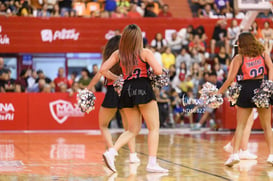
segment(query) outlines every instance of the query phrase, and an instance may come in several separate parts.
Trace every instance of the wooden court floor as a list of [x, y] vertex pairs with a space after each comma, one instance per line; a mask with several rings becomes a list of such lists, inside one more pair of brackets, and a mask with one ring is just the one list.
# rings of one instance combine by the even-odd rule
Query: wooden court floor
[[[113, 174], [106, 168], [103, 162], [102, 157], [105, 147], [101, 135], [93, 132], [36, 132], [32, 133], [14, 132], [0, 132], [0, 181], [66, 181], [161, 181], [174, 181], [178, 180], [195, 181], [206, 180], [210, 181], [219, 180], [225, 180], [262, 181], [273, 180], [273, 167], [266, 163], [268, 153], [263, 134], [252, 134], [249, 146], [250, 151], [259, 155], [258, 159], [250, 161], [241, 161], [238, 165], [233, 168], [228, 168], [223, 165], [229, 155], [223, 151], [223, 147], [231, 138], [232, 134], [223, 133], [197, 132], [187, 132], [177, 129], [175, 130], [167, 130], [161, 131], [159, 148], [158, 153], [158, 160], [160, 165], [170, 170], [169, 174], [149, 173], [145, 171], [148, 156], [147, 143], [147, 134], [141, 134], [137, 136], [136, 147], [137, 153], [141, 160], [141, 164], [129, 164], [128, 159], [129, 150], [127, 146], [121, 149], [116, 161], [117, 173]], [[114, 141], [120, 133], [113, 133]]]

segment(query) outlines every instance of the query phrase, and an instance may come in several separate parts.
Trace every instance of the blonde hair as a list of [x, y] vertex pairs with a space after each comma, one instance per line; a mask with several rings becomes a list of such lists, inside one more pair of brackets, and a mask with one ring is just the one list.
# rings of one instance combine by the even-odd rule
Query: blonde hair
[[138, 58], [140, 55], [143, 45], [142, 33], [140, 28], [136, 25], [134, 24], [130, 24], [124, 28], [121, 38], [119, 48], [119, 56], [121, 64], [125, 67], [126, 73], [127, 74], [131, 74], [135, 65], [137, 65], [138, 59]]
[[256, 39], [252, 33], [246, 32], [244, 32], [240, 34], [238, 39], [239, 45], [239, 54], [243, 55], [241, 56], [255, 57], [260, 56], [265, 50], [264, 46]]

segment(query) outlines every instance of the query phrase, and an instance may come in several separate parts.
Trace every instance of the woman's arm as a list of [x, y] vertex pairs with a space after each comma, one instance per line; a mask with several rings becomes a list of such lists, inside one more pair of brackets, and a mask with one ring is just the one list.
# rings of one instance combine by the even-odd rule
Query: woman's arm
[[273, 66], [272, 61], [269, 55], [267, 54], [269, 53], [264, 53], [265, 62], [266, 66], [268, 69], [268, 79], [273, 81]]
[[228, 87], [235, 79], [241, 65], [242, 61], [242, 59], [240, 55], [238, 55], [234, 57], [230, 65], [230, 67], [226, 81], [224, 83], [218, 91], [218, 94], [223, 94], [224, 92]]
[[99, 81], [101, 79], [102, 75], [100, 72], [97, 72], [96, 74], [92, 79], [87, 87], [88, 90], [94, 91], [95, 90], [94, 87]]
[[116, 63], [118, 63], [119, 58], [118, 54], [118, 50], [116, 51], [111, 55], [109, 59], [104, 62], [106, 63], [103, 63], [101, 69], [100, 68], [99, 73], [109, 79], [115, 80], [119, 77], [118, 76], [109, 71]]
[[162, 73], [162, 67], [155, 58], [151, 50], [147, 49], [143, 49], [142, 53], [141, 54], [141, 58], [143, 58], [145, 62], [146, 62], [150, 65], [153, 70], [153, 72], [157, 75], [161, 75]]

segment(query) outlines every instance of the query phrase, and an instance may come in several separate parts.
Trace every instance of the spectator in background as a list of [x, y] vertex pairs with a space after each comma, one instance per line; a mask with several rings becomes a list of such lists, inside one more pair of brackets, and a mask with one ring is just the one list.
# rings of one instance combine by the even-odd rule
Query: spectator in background
[[133, 3], [131, 3], [130, 6], [129, 10], [127, 14], [127, 17], [132, 18], [141, 18], [142, 16], [141, 15], [137, 10], [137, 5]]
[[54, 9], [54, 7], [57, 3], [57, 0], [44, 0], [44, 4], [47, 4], [47, 10], [50, 12], [48, 13], [52, 13]]
[[200, 41], [202, 41], [206, 49], [207, 47], [206, 41], [208, 38], [205, 32], [204, 26], [201, 25], [199, 26], [195, 29], [195, 34], [199, 36]]
[[216, 25], [214, 29], [211, 41], [211, 54], [215, 55], [215, 49], [216, 45], [218, 47], [222, 45], [223, 46], [225, 46], [226, 50], [226, 52], [229, 52], [229, 43], [227, 37], [227, 33], [226, 26], [227, 24], [225, 20], [219, 20], [216, 24]]
[[7, 78], [4, 84], [4, 88], [5, 92], [14, 92], [15, 88], [15, 80], [11, 78], [11, 70], [9, 69], [7, 69]]
[[186, 48], [183, 47], [181, 50], [180, 54], [176, 57], [176, 64], [175, 64], [177, 69], [179, 68], [182, 62], [185, 62], [188, 70], [190, 69], [192, 65], [191, 58], [190, 54], [187, 52]]
[[78, 73], [74, 71], [74, 73], [73, 71], [70, 75], [70, 79], [68, 81], [68, 87], [71, 88], [74, 82], [78, 82], [76, 80]]
[[162, 53], [165, 49], [167, 45], [167, 43], [165, 39], [164, 39], [162, 34], [160, 33], [156, 33], [155, 37], [151, 42], [151, 46], [155, 48], [158, 52]]
[[67, 17], [65, 16], [69, 16], [69, 15], [73, 9], [72, 8], [72, 1], [74, 0], [58, 0], [58, 4], [60, 9], [61, 15], [62, 16]]
[[18, 15], [21, 16], [30, 16], [32, 13], [32, 9], [28, 2], [29, 1], [24, 1], [22, 5], [19, 4], [21, 3], [15, 3], [19, 5], [20, 9], [18, 11]]
[[220, 65], [220, 69], [221, 67], [225, 72], [226, 74], [227, 72], [230, 61], [230, 57], [228, 53], [227, 53], [225, 48], [224, 46], [220, 46], [220, 50], [219, 51], [214, 58], [214, 62], [215, 64], [219, 64]]
[[63, 67], [60, 67], [58, 70], [58, 74], [56, 78], [55, 78], [53, 82], [54, 82], [55, 88], [55, 92], [61, 92], [62, 88], [63, 90], [63, 84], [67, 89], [69, 84], [67, 78], [65, 76], [65, 71]]
[[264, 27], [261, 31], [263, 43], [267, 52], [270, 53], [272, 51], [272, 47], [273, 43], [272, 44], [273, 38], [273, 29], [271, 28], [270, 27], [269, 21], [265, 21], [267, 22], [264, 22]]
[[79, 81], [78, 81], [80, 89], [82, 89], [86, 88], [89, 84], [91, 80], [90, 75], [90, 74], [87, 68], [83, 68], [81, 71], [81, 77]]
[[126, 16], [127, 12], [126, 10], [126, 13], [124, 9], [123, 11], [122, 8], [118, 6], [115, 10], [113, 13], [112, 11], [111, 18], [124, 18]]
[[193, 25], [189, 25], [185, 28], [183, 28], [179, 30], [178, 35], [182, 40], [182, 43], [184, 47], [187, 47], [190, 41], [192, 41], [193, 37], [193, 36], [195, 33]]
[[35, 85], [36, 80], [38, 77], [37, 72], [35, 70], [31, 69], [30, 71], [30, 75], [28, 76], [27, 81], [28, 87], [27, 88], [28, 92], [32, 92], [33, 89]]
[[40, 79], [45, 79], [45, 81], [47, 84], [51, 84], [52, 82], [52, 80], [50, 78], [46, 77], [43, 71], [42, 70], [38, 70], [37, 73], [38, 78], [37, 78], [35, 82], [38, 83]]
[[167, 121], [169, 114], [169, 105], [170, 101], [167, 94], [164, 90], [164, 89], [155, 88], [154, 90], [157, 103], [159, 111], [160, 127], [161, 128], [163, 128], [168, 127], [167, 122]]
[[229, 0], [215, 0], [214, 4], [214, 8], [217, 14], [221, 14], [221, 12], [223, 9], [227, 9], [229, 12], [230, 8], [230, 5]]
[[193, 49], [194, 49], [201, 53], [204, 53], [205, 51], [205, 46], [204, 44], [200, 39], [198, 34], [196, 34], [193, 39], [189, 44], [189, 51], [192, 55], [193, 51], [192, 53]]
[[[93, 64], [92, 66], [92, 70], [93, 70], [90, 74], [90, 75], [91, 81], [93, 77], [97, 74], [98, 70], [98, 65], [97, 64]], [[97, 92], [101, 92], [103, 87], [103, 83], [104, 82], [101, 81], [97, 82], [98, 83], [94, 86], [96, 91]]]
[[172, 53], [170, 48], [168, 46], [165, 51], [162, 55], [162, 63], [164, 68], [169, 69], [170, 65], [175, 64], [175, 57], [173, 53]]
[[5, 87], [5, 85], [8, 80], [8, 73], [7, 69], [5, 69], [1, 71], [0, 87], [0, 92], [6, 92]]
[[173, 32], [171, 35], [171, 38], [167, 40], [167, 45], [171, 50], [174, 55], [175, 55], [179, 54], [182, 48], [182, 40], [178, 37], [177, 32]]
[[198, 10], [198, 17], [201, 18], [216, 18], [217, 16], [215, 15], [215, 11], [212, 9], [210, 4], [206, 4], [204, 8]]
[[53, 8], [53, 10], [51, 14], [52, 17], [60, 17], [60, 13], [59, 6], [58, 4], [55, 4]]
[[39, 12], [38, 10], [37, 16], [40, 17], [50, 17], [51, 15], [49, 11], [48, 12], [48, 8], [47, 4], [44, 4], [41, 10]]
[[172, 14], [173, 13], [169, 12], [169, 5], [168, 4], [164, 4], [161, 11], [159, 12], [158, 17], [172, 17]]
[[144, 17], [157, 17], [156, 13], [154, 13], [154, 3], [152, 2], [153, 3], [148, 3], [145, 8], [144, 15]]
[[[33, 16], [37, 17], [35, 16], [39, 16], [38, 15], [42, 10], [43, 5], [44, 1], [42, 0], [31, 0], [27, 2], [30, 2], [31, 8], [32, 6]], [[47, 11], [47, 6], [46, 9]]]
[[27, 79], [28, 75], [27, 74], [27, 69], [26, 71], [25, 69], [21, 71], [20, 76], [15, 82], [15, 90], [18, 92], [26, 92], [27, 88]]
[[[239, 28], [238, 23], [236, 19], [233, 19], [231, 22], [230, 27], [228, 27], [227, 32], [227, 37], [229, 41], [229, 45], [231, 49], [232, 48], [240, 33], [240, 26]], [[226, 53], [230, 53], [232, 52], [228, 52]]]
[[262, 39], [262, 35], [261, 30], [258, 25], [256, 21], [254, 21], [251, 26], [250, 28], [250, 32], [254, 35], [257, 40], [261, 40]]
[[117, 4], [115, 0], [106, 0], [105, 3], [104, 9], [109, 15], [110, 18], [112, 14], [116, 9], [117, 7]]

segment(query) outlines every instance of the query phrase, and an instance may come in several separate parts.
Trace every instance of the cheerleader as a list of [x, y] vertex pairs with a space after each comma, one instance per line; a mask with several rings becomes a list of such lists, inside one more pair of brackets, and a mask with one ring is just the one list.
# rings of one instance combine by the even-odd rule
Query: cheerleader
[[142, 33], [139, 27], [135, 24], [131, 24], [126, 26], [122, 34], [121, 41], [120, 40], [119, 50], [115, 51], [105, 63], [101, 66], [100, 72], [106, 77], [110, 79], [116, 79], [117, 77], [111, 74], [109, 71], [115, 64], [119, 63], [122, 69], [123, 75], [125, 81], [122, 90], [119, 104], [123, 111], [128, 122], [128, 130], [122, 133], [114, 145], [115, 153], [107, 151], [102, 155], [106, 164], [112, 171], [116, 172], [115, 164], [114, 164], [117, 151], [130, 140], [138, 134], [141, 128], [142, 122], [142, 116], [146, 122], [149, 131], [148, 136], [148, 147], [149, 153], [148, 164], [146, 168], [147, 172], [168, 172], [168, 170], [159, 166], [156, 159], [159, 139], [159, 114], [156, 99], [149, 79], [147, 73], [150, 65], [156, 75], [160, 75], [163, 73], [161, 65], [156, 60], [153, 54], [150, 50], [143, 48]]
[[[252, 110], [256, 105], [252, 102], [252, 98], [254, 95], [254, 89], [260, 88], [260, 86], [266, 74], [268, 74], [269, 80], [273, 80], [273, 67], [272, 62], [269, 56], [265, 51], [265, 48], [255, 38], [250, 32], [244, 32], [239, 35], [238, 41], [239, 49], [239, 54], [234, 57], [232, 61], [227, 79], [221, 88], [219, 89], [218, 93], [222, 94], [235, 79], [238, 71], [240, 75], [239, 79], [237, 78], [238, 82], [242, 87], [236, 104], [237, 106], [237, 125], [235, 135], [235, 139], [234, 144], [233, 153], [225, 163], [225, 165], [231, 167], [235, 164], [240, 162], [239, 154], [239, 150], [243, 135], [247, 122]], [[265, 138], [269, 149], [269, 156], [267, 160], [268, 163], [273, 164], [272, 134], [271, 125], [271, 108], [257, 108], [262, 127], [264, 131]]]
[[[113, 152], [114, 148], [113, 147], [113, 143], [111, 135], [109, 131], [108, 126], [110, 121], [114, 116], [117, 110], [118, 106], [119, 98], [118, 94], [114, 91], [113, 84], [113, 80], [107, 78], [105, 82], [107, 87], [107, 91], [102, 104], [99, 111], [99, 126], [109, 152]], [[110, 39], [107, 43], [104, 49], [103, 56], [103, 63], [107, 60], [114, 51], [118, 49], [120, 40], [120, 35], [117, 35]], [[140, 161], [135, 151], [135, 137], [133, 137], [128, 143], [128, 144], [130, 151], [129, 157], [130, 163], [135, 163], [140, 162]], [[93, 78], [87, 88], [90, 90], [94, 90], [94, 88], [95, 84], [99, 81], [102, 76], [101, 73], [98, 72]], [[117, 75], [122, 74], [121, 68], [120, 68], [119, 64], [115, 64], [110, 70], [112, 73], [117, 74]], [[125, 118], [124, 113], [121, 109], [120, 112], [122, 118], [123, 124], [124, 129], [127, 130], [127, 126], [128, 128], [126, 117]]]
[[[247, 121], [245, 129], [243, 135], [242, 141], [240, 146], [239, 157], [241, 159], [249, 160], [253, 160], [257, 159], [257, 155], [250, 153], [248, 149], [248, 144], [251, 131], [254, 121], [254, 109], [253, 109]], [[224, 146], [224, 150], [229, 153], [233, 153], [234, 140], [234, 136], [231, 141], [229, 143]], [[233, 59], [238, 53], [238, 46], [237, 41], [236, 41], [233, 47]], [[232, 104], [231, 106], [233, 106]]]

